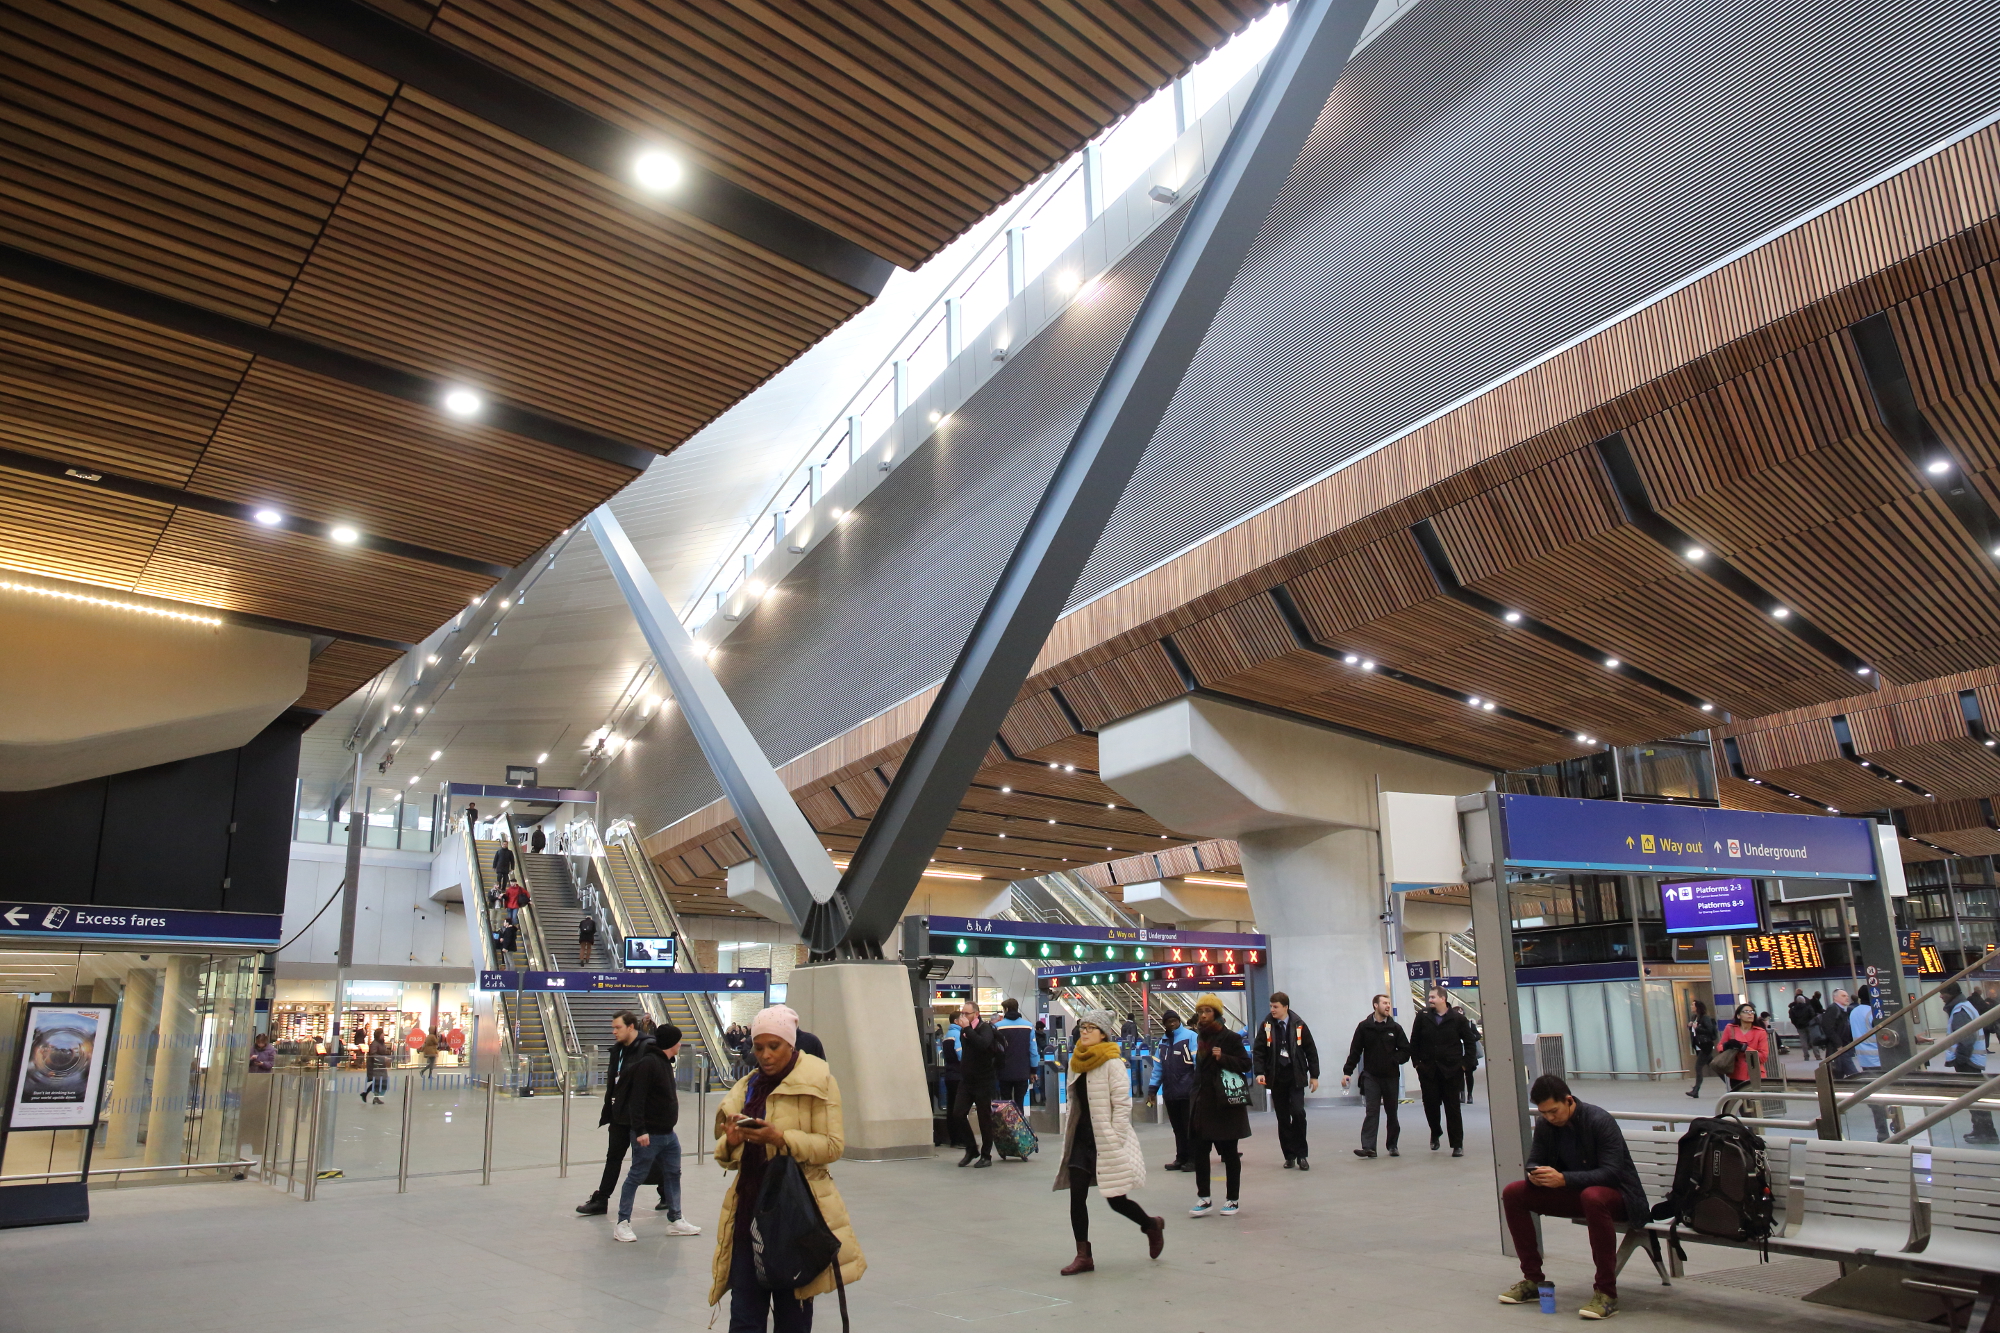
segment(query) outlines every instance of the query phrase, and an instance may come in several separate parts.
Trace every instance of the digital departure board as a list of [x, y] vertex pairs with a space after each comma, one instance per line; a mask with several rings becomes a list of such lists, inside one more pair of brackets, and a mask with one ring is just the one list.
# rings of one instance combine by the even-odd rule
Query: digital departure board
[[1819, 938], [1815, 932], [1748, 934], [1744, 939], [1745, 955], [1761, 953], [1770, 955], [1769, 968], [1746, 968], [1746, 970], [1805, 971], [1821, 969], [1824, 965]]
[[1921, 976], [1942, 976], [1946, 972], [1943, 960], [1934, 940], [1923, 936], [1917, 931], [1899, 931], [1900, 959], [1903, 966], [1916, 968]]

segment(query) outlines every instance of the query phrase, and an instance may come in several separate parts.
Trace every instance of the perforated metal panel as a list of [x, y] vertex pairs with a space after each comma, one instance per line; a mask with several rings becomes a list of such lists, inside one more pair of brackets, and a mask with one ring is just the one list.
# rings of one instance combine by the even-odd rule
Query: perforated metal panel
[[[1075, 592], [1073, 603], [1133, 577], [1462, 397], [2000, 107], [2000, 3], [1682, 3], [1423, 0], [1357, 57], [1287, 187]], [[943, 678], [1167, 244], [1171, 222], [1130, 257], [1092, 303], [1078, 306], [1026, 347], [951, 422], [949, 438], [915, 452], [836, 539], [822, 543], [729, 641], [719, 674], [773, 760], [783, 762]], [[668, 716], [676, 735], [651, 737], [603, 779], [616, 804], [657, 828], [719, 794], [676, 713]]]

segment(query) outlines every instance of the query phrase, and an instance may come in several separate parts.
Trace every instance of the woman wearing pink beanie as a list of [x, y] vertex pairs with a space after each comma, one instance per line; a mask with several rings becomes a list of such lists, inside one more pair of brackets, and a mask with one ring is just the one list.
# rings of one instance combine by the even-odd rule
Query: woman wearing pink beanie
[[717, 1163], [735, 1174], [725, 1193], [718, 1226], [710, 1304], [731, 1294], [730, 1333], [804, 1333], [811, 1328], [811, 1298], [836, 1288], [833, 1265], [810, 1282], [787, 1293], [766, 1291], [757, 1282], [749, 1230], [766, 1169], [775, 1156], [790, 1156], [799, 1164], [825, 1222], [841, 1242], [837, 1258], [841, 1283], [854, 1283], [866, 1272], [865, 1260], [828, 1167], [843, 1154], [844, 1144], [840, 1091], [824, 1059], [798, 1051], [799, 1017], [789, 1006], [762, 1009], [751, 1024], [752, 1071], [731, 1089], [718, 1112], [715, 1126]]

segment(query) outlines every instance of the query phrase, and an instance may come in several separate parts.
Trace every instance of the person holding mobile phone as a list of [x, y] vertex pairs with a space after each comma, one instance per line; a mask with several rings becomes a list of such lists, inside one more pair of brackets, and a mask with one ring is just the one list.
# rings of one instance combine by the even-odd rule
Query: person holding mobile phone
[[[724, 1099], [714, 1123], [716, 1164], [733, 1174], [721, 1206], [712, 1272], [711, 1305], [730, 1295], [729, 1333], [810, 1333], [813, 1297], [836, 1289], [836, 1281], [851, 1285], [866, 1272], [866, 1263], [841, 1196], [828, 1168], [845, 1150], [839, 1087], [824, 1059], [798, 1050], [799, 1022], [797, 1013], [783, 1005], [763, 1009], [751, 1023], [752, 1071], [737, 1082]], [[798, 1165], [824, 1221], [840, 1242], [836, 1260], [814, 1280], [791, 1290], [766, 1290], [758, 1281], [750, 1227], [769, 1166], [779, 1156], [790, 1156]]]
[[1642, 1222], [1649, 1216], [1648, 1202], [1619, 1125], [1608, 1111], [1575, 1098], [1564, 1079], [1549, 1073], [1537, 1078], [1529, 1093], [1538, 1118], [1527, 1159], [1526, 1179], [1509, 1182], [1502, 1191], [1503, 1213], [1519, 1259], [1523, 1279], [1499, 1294], [1500, 1304], [1539, 1304], [1545, 1278], [1534, 1215], [1584, 1219], [1595, 1266], [1593, 1298], [1578, 1312], [1583, 1319], [1604, 1319], [1616, 1314], [1617, 1223]]

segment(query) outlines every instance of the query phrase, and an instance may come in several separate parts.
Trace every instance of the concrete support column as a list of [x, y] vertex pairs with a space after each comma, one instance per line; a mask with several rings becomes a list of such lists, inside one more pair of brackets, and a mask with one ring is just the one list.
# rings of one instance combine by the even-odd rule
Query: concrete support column
[[199, 960], [191, 957], [170, 958], [163, 972], [159, 1012], [159, 1039], [154, 1050], [152, 1094], [147, 1122], [147, 1138], [144, 1158], [146, 1165], [163, 1165], [183, 1161], [183, 1142], [190, 1087], [190, 1072], [199, 1036], [198, 1004]]
[[1319, 1034], [1323, 1065], [1345, 1057], [1345, 1033], [1368, 1012], [1370, 996], [1387, 989], [1403, 1016], [1411, 1010], [1406, 987], [1386, 983], [1384, 889], [1378, 845], [1381, 791], [1461, 795], [1490, 787], [1489, 773], [1210, 699], [1184, 698], [1100, 729], [1100, 768], [1104, 781], [1136, 806], [1181, 834], [1238, 839], [1256, 929], [1270, 938], [1269, 988], [1289, 993], [1294, 1011]]
[[933, 1151], [931, 1101], [914, 1024], [909, 974], [899, 961], [821, 963], [798, 968], [790, 974], [788, 997], [803, 1026], [820, 1037], [842, 1098], [845, 1156], [865, 1161], [930, 1156]]
[[112, 1069], [113, 1084], [104, 1153], [108, 1160], [124, 1160], [138, 1156], [140, 1131], [146, 1120], [147, 1108], [146, 1087], [156, 1029], [159, 971], [148, 968], [133, 968], [126, 973], [121, 1008], [117, 1016], [117, 1042]]

